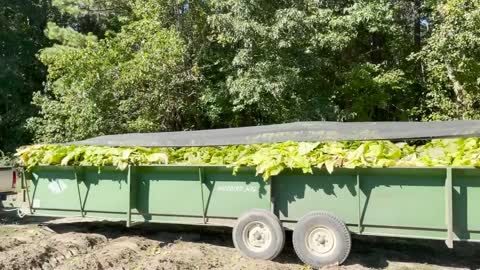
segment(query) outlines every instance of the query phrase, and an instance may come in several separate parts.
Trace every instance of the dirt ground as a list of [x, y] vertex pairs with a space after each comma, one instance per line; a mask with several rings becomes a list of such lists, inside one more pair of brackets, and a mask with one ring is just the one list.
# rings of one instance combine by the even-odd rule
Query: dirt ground
[[[71, 223], [71, 220], [40, 220], [36, 218], [27, 218], [19, 220], [4, 217], [0, 223], [0, 269], [63, 269], [70, 270], [74, 269], [87, 270], [116, 269], [170, 269], [174, 270], [219, 269], [301, 270], [312, 269], [300, 262], [294, 253], [291, 241], [287, 241], [284, 251], [274, 262], [243, 258], [234, 248], [230, 236], [231, 230], [224, 228], [207, 228], [195, 226], [144, 225], [127, 228], [121, 223], [95, 222]], [[359, 270], [364, 269], [426, 270], [439, 269], [480, 269], [480, 244], [459, 243], [454, 250], [447, 249], [442, 241], [406, 240], [368, 237], [354, 238], [350, 258], [341, 266], [333, 266], [325, 269]], [[287, 233], [287, 239], [291, 238], [291, 233]]]

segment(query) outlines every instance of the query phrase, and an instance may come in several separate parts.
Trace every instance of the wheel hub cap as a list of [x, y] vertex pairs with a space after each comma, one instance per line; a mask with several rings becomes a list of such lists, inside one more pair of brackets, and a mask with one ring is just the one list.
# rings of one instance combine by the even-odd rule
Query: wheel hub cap
[[307, 235], [306, 240], [306, 245], [309, 251], [317, 255], [326, 255], [334, 249], [335, 245], [335, 237], [333, 232], [329, 229], [325, 227], [316, 227], [311, 230]]
[[263, 223], [258, 221], [254, 221], [246, 225], [243, 234], [243, 239], [246, 246], [251, 250], [257, 252], [261, 252], [265, 250], [270, 246], [272, 239], [272, 234], [268, 227]]

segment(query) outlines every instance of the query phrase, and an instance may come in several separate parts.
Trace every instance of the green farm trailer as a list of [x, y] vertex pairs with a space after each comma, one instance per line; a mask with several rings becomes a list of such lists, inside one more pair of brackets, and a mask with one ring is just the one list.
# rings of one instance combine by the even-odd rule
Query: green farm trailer
[[64, 217], [76, 216], [125, 221], [127, 226], [137, 223], [150, 222], [232, 226], [235, 246], [245, 255], [253, 258], [272, 259], [282, 250], [285, 238], [283, 229], [292, 230], [295, 250], [302, 261], [315, 267], [344, 261], [349, 254], [351, 243], [350, 234], [419, 238], [445, 240], [449, 247], [453, 247], [453, 240], [480, 241], [480, 212], [477, 207], [480, 203], [480, 170], [468, 168], [419, 168], [339, 169], [330, 174], [322, 169], [309, 174], [293, 171], [284, 173], [266, 182], [251, 169], [241, 169], [234, 177], [230, 168], [205, 166], [131, 166], [123, 172], [115, 168], [77, 167], [44, 166], [35, 168], [30, 172], [22, 174], [18, 186], [23, 198], [16, 201], [4, 201], [3, 206], [7, 208], [21, 208], [25, 214], [45, 216]]
[[[19, 169], [16, 198], [8, 197], [0, 205], [7, 209], [18, 209], [22, 214], [59, 217], [86, 217], [125, 221], [126, 226], [142, 223], [163, 223], [229, 226], [233, 228], [232, 237], [236, 248], [245, 256], [261, 259], [273, 259], [281, 252], [285, 241], [285, 230], [292, 230], [294, 248], [300, 260], [314, 267], [342, 263], [350, 252], [351, 234], [444, 240], [451, 249], [456, 241], [480, 241], [480, 169], [455, 167], [375, 168], [336, 168], [332, 173], [315, 168], [312, 174], [294, 170], [286, 170], [266, 181], [251, 167], [242, 168], [233, 176], [231, 167], [219, 166], [174, 165], [130, 166], [123, 170], [112, 167], [60, 166], [37, 166], [29, 170]], [[82, 145], [168, 147], [252, 144], [292, 141], [406, 139], [457, 137], [480, 137], [480, 121], [454, 121], [448, 122], [414, 123], [399, 122], [379, 123], [349, 123], [313, 122], [230, 129], [150, 134], [129, 134], [105, 136], [74, 143]]]

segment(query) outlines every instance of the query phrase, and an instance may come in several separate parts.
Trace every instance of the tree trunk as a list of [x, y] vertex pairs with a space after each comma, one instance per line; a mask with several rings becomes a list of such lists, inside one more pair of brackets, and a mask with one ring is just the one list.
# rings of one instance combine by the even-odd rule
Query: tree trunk
[[370, 51], [371, 62], [375, 64], [379, 64], [383, 62], [383, 57], [382, 53], [384, 42], [384, 37], [382, 33], [375, 32], [371, 34], [371, 53]]
[[422, 5], [421, 0], [414, 0], [415, 17], [414, 30], [414, 42], [415, 48], [417, 51], [421, 49], [421, 7]]
[[452, 82], [454, 91], [457, 110], [456, 115], [463, 119], [466, 112], [470, 111], [469, 110], [472, 106], [470, 99], [468, 98], [468, 94], [464, 88], [463, 84], [459, 81], [458, 80], [455, 74], [454, 68], [452, 66], [447, 60], [445, 64], [447, 71], [447, 75], [450, 81]]

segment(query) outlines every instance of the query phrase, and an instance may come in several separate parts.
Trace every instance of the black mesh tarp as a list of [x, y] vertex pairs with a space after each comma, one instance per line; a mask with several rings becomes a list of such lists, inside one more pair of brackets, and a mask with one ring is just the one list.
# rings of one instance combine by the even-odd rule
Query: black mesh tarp
[[312, 141], [367, 140], [392, 140], [425, 139], [456, 137], [475, 137], [480, 136], [480, 121], [441, 121], [437, 122], [315, 122], [299, 122], [283, 124], [236, 128], [190, 131], [153, 133], [136, 133], [102, 136], [71, 143], [77, 145], [131, 146], [160, 147], [205, 146], [238, 145], [243, 144], [272, 143], [276, 142], [293, 141], [303, 142]]

